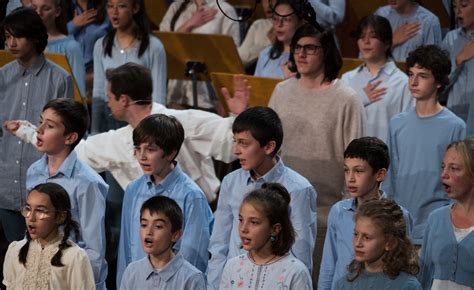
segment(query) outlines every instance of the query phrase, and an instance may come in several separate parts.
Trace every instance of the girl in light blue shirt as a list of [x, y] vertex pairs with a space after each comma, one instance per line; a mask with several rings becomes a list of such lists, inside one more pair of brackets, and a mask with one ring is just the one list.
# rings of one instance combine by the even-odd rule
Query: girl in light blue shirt
[[418, 273], [417, 253], [408, 238], [402, 209], [395, 201], [385, 199], [367, 201], [359, 206], [355, 215], [355, 223], [353, 242], [355, 257], [348, 267], [348, 275], [340, 279], [336, 284], [335, 289], [341, 290], [352, 289], [382, 289], [386, 290], [411, 289], [421, 290], [421, 286], [414, 275]]

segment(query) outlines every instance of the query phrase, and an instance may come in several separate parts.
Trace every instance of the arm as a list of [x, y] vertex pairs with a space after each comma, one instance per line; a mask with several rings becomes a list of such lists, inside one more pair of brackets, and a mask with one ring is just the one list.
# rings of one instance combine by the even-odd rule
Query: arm
[[[231, 265], [227, 264], [226, 264], [222, 272], [222, 279], [220, 279], [220, 281], [216, 282], [220, 285], [219, 286], [214, 288], [216, 289], [223, 290], [227, 289], [231, 289], [232, 284], [231, 283], [230, 281], [232, 276], [232, 272]], [[209, 281], [208, 279], [208, 283], [210, 283]]]
[[204, 290], [206, 289], [206, 285], [205, 278], [203, 273], [197, 273], [193, 275], [186, 281], [185, 282], [183, 286], [183, 289], [187, 289]]
[[318, 284], [318, 289], [322, 290], [326, 290], [331, 289], [333, 283], [335, 271], [335, 266], [338, 258], [336, 245], [337, 241], [336, 229], [336, 225], [338, 217], [337, 215], [336, 208], [333, 206], [330, 210], [328, 217], [327, 233], [326, 233], [321, 263]]
[[289, 288], [289, 289], [308, 290], [313, 290], [311, 277], [307, 269], [302, 267], [292, 278], [291, 284]]
[[433, 242], [430, 237], [430, 226], [432, 222], [431, 214], [427, 222], [427, 226], [424, 234], [419, 263], [420, 269], [418, 275], [418, 279], [422, 285], [423, 289], [427, 290], [431, 289], [432, 282], [433, 278], [433, 274], [434, 270], [431, 255]]
[[123, 275], [122, 278], [120, 285], [120, 290], [132, 290], [134, 289], [133, 280], [131, 276], [132, 272], [130, 267], [128, 266], [127, 266]]
[[70, 75], [68, 74], [67, 76], [63, 77], [60, 81], [57, 86], [56, 94], [56, 98], [74, 98], [74, 88], [73, 81]]
[[354, 95], [347, 103], [345, 107], [344, 120], [343, 126], [344, 126], [344, 151], [351, 141], [362, 136], [365, 136], [366, 128], [366, 122], [365, 111], [358, 97], [354, 93]]
[[80, 45], [77, 41], [73, 40], [69, 42], [67, 49], [66, 56], [68, 61], [71, 67], [73, 75], [75, 79], [79, 89], [81, 96], [85, 96], [86, 92], [85, 83], [85, 71], [83, 54]]
[[434, 16], [436, 17], [429, 19], [428, 23], [425, 23], [422, 27], [423, 45], [433, 44], [437, 45], [441, 45], [442, 39], [442, 35], [440, 23], [438, 17]]
[[[238, 48], [238, 52], [241, 59], [244, 64], [245, 65], [257, 59], [260, 51], [265, 47], [271, 44], [271, 40], [268, 37], [268, 31], [265, 32], [257, 29], [256, 25], [261, 25], [258, 19], [251, 25], [242, 43]], [[265, 20], [259, 20], [262, 21], [267, 21]], [[261, 34], [264, 33], [264, 35]]]
[[229, 184], [225, 178], [222, 184], [217, 205], [217, 209], [215, 212], [215, 222], [209, 245], [209, 251], [211, 254], [211, 258], [208, 263], [207, 276], [208, 283], [212, 285], [215, 289], [219, 289], [219, 284], [221, 280], [221, 274], [223, 282], [225, 278], [222, 271], [227, 263], [227, 256], [229, 251], [229, 247], [231, 232], [233, 229], [234, 219], [238, 217], [233, 216], [230, 204], [230, 193]]
[[388, 142], [390, 161], [390, 167], [387, 176], [382, 183], [382, 188], [385, 192], [389, 198], [393, 199], [396, 193], [396, 182], [398, 167], [399, 160], [398, 159], [398, 154], [397, 141], [394, 128], [394, 123], [392, 118], [389, 127], [389, 138]]
[[[229, 19], [223, 15], [221, 16], [222, 20], [220, 32], [221, 34], [228, 35], [232, 37], [237, 48], [239, 46], [240, 42], [240, 36], [239, 23], [230, 19]], [[224, 6], [224, 10], [226, 14], [235, 19], [238, 19], [235, 9], [229, 4], [225, 2], [222, 2], [224, 3], [220, 4]]]
[[93, 92], [92, 94], [93, 98], [100, 98], [104, 99], [106, 95], [105, 90], [105, 72], [102, 61], [102, 58], [104, 58], [102, 42], [104, 38], [99, 38], [95, 43], [93, 53], [93, 63], [94, 69], [93, 78], [94, 76], [93, 83]]
[[15, 286], [15, 280], [17, 275], [15, 265], [17, 263], [19, 263], [18, 256], [19, 251], [15, 251], [15, 249], [18, 243], [17, 241], [13, 241], [8, 247], [5, 258], [3, 266], [3, 279], [2, 283], [8, 288], [6, 289], [14, 288]]
[[185, 201], [183, 212], [186, 213], [184, 217], [183, 234], [180, 240], [179, 251], [185, 258], [188, 261], [202, 272], [206, 270], [209, 257], [208, 249], [210, 233], [210, 224], [209, 217], [210, 209], [206, 199], [202, 192], [193, 192], [188, 194], [188, 196]]
[[166, 105], [167, 89], [167, 70], [166, 55], [165, 50], [162, 44], [158, 39], [151, 35], [150, 36], [151, 40], [156, 40], [156, 46], [148, 48], [151, 49], [151, 63], [150, 70], [152, 78], [153, 86], [153, 90], [152, 97], [153, 101], [161, 104]]
[[322, 3], [322, 0], [309, 0], [310, 3], [317, 13], [317, 18], [328, 24], [332, 26], [336, 26], [336, 25], [341, 23], [344, 19], [345, 13], [345, 0], [327, 0], [328, 4]]
[[130, 227], [132, 198], [134, 191], [129, 185], [125, 191], [124, 196], [122, 209], [121, 224], [119, 243], [117, 257], [117, 265], [116, 284], [118, 289], [120, 289], [120, 284], [126, 268], [131, 262], [131, 252], [130, 247], [131, 243], [130, 238]]
[[75, 249], [77, 252], [72, 260], [69, 265], [68, 272], [68, 283], [69, 289], [86, 290], [91, 290], [96, 289], [94, 281], [94, 275], [92, 270], [91, 265], [86, 253], [81, 249]]
[[82, 241], [84, 244], [84, 250], [86, 251], [91, 263], [96, 283], [101, 284], [105, 283], [105, 281], [101, 281], [104, 275], [105, 259], [105, 250], [106, 246], [104, 221], [105, 217], [105, 198], [108, 186], [104, 184], [99, 184], [96, 182], [90, 182], [87, 186], [79, 188], [85, 190], [82, 192], [78, 192], [77, 200], [79, 215], [79, 222], [81, 229]]
[[307, 254], [313, 252], [315, 244], [316, 236], [316, 192], [311, 185], [300, 192], [292, 192], [290, 205], [291, 209], [291, 219], [296, 235], [295, 243], [292, 245], [291, 251], [295, 256], [305, 264], [307, 268], [311, 271], [313, 266], [312, 255]]

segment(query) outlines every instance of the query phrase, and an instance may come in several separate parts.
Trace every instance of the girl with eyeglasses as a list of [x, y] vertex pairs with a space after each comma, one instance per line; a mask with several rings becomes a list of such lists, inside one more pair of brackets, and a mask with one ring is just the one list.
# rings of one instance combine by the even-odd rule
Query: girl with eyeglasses
[[414, 106], [414, 101], [408, 88], [408, 78], [406, 74], [401, 71], [393, 60], [391, 52], [392, 40], [392, 32], [390, 24], [386, 18], [376, 15], [371, 15], [362, 19], [358, 25], [356, 32], [357, 42], [360, 53], [360, 57], [364, 60], [364, 64], [342, 75], [341, 79], [356, 91], [359, 98], [363, 104], [366, 113], [367, 123], [367, 135], [377, 137], [386, 142], [388, 141], [388, 127], [391, 118], [397, 114], [407, 110]]
[[12, 242], [9, 246], [3, 267], [4, 278], [3, 283], [8, 289], [33, 289], [37, 290], [48, 289], [95, 289], [94, 277], [89, 259], [85, 251], [68, 238], [73, 231], [76, 238], [80, 236], [78, 223], [71, 218], [71, 205], [68, 193], [60, 185], [53, 183], [43, 183], [33, 188], [28, 195], [26, 204], [21, 210], [27, 226], [26, 238], [20, 241]]
[[296, 0], [278, 0], [274, 5], [274, 10], [272, 18], [275, 40], [273, 44], [267, 47], [260, 52], [254, 76], [264, 77], [281, 78], [287, 78], [293, 75], [288, 68], [288, 61], [290, 54], [290, 46], [291, 40], [296, 31], [304, 22], [299, 11], [299, 8]]

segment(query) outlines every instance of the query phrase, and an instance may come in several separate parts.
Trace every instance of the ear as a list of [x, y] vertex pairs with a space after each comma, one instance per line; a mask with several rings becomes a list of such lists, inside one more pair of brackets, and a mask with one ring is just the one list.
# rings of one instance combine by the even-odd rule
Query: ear
[[131, 101], [131, 99], [128, 95], [124, 94], [121, 94], [118, 99], [118, 101], [122, 106], [127, 107]]
[[172, 236], [171, 239], [174, 244], [176, 242], [181, 238], [182, 234], [182, 229], [179, 229], [179, 230], [173, 233], [172, 232]]
[[386, 168], [382, 168], [378, 170], [376, 174], [376, 181], [379, 182], [383, 181], [384, 179], [387, 175], [387, 170]]
[[77, 132], [71, 132], [73, 133], [69, 133], [66, 137], [65, 143], [66, 145], [70, 145], [77, 141], [79, 136], [78, 136]]
[[67, 216], [67, 212], [65, 211], [60, 211], [62, 212], [57, 212], [56, 217], [56, 224], [60, 225], [64, 224], [65, 221]]
[[394, 250], [398, 245], [398, 241], [392, 236], [388, 236], [388, 239], [386, 243], [385, 244], [384, 250], [387, 252], [390, 252]]
[[280, 223], [277, 223], [272, 226], [271, 235], [274, 236], [278, 236], [281, 231], [281, 227], [282, 228]]
[[265, 145], [263, 147], [264, 150], [266, 155], [271, 155], [274, 151], [276, 147], [276, 142], [272, 140], [270, 141]]
[[172, 150], [174, 151], [170, 152], [171, 153], [163, 157], [167, 160], [167, 161], [171, 163], [176, 156], [177, 152], [177, 150]]
[[59, 17], [62, 11], [62, 7], [61, 9], [60, 5], [58, 5], [54, 8], [56, 8], [56, 11], [55, 18]]
[[135, 14], [140, 10], [140, 6], [139, 1], [132, 1], [134, 2], [132, 10], [133, 12], [133, 14]]

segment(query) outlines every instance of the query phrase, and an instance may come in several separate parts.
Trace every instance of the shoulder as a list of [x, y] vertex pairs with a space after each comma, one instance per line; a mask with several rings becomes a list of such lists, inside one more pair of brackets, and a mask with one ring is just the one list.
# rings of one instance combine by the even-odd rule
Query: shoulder
[[188, 280], [199, 280], [204, 279], [203, 273], [199, 270], [193, 265], [189, 262], [183, 258], [183, 263], [180, 268], [179, 271], [186, 276]]
[[358, 67], [353, 69], [349, 71], [348, 71], [341, 76], [341, 80], [346, 82], [346, 84], [351, 80], [357, 76], [359, 72], [360, 68], [360, 66]]
[[243, 181], [245, 171], [241, 168], [239, 168], [227, 174], [223, 179], [222, 184], [228, 184], [233, 183], [236, 181]]
[[439, 115], [440, 119], [443, 119], [443, 123], [452, 125], [453, 126], [458, 127], [458, 126], [463, 128], [467, 126], [466, 125], [464, 121], [447, 108], [444, 108], [442, 113], [440, 114]]
[[419, 17], [424, 21], [429, 21], [431, 22], [439, 25], [439, 18], [433, 13], [431, 11], [420, 5], [417, 12]]
[[[28, 242], [26, 239], [25, 239], [18, 241], [14, 241], [9, 244], [7, 252], [8, 251], [10, 253], [18, 253], [23, 246]], [[15, 256], [17, 256], [16, 254]]]
[[68, 51], [81, 52], [81, 47], [78, 41], [77, 41], [71, 36], [67, 36], [65, 40], [66, 47]]
[[70, 261], [70, 263], [77, 262], [85, 261], [89, 263], [89, 259], [87, 254], [85, 250], [80, 247], [75, 243], [71, 240], [69, 238], [67, 242], [71, 246], [63, 250], [63, 255], [66, 261]]
[[103, 50], [103, 43], [106, 36], [104, 36], [96, 40], [95, 44], [94, 45], [94, 52], [99, 52]]
[[417, 278], [414, 276], [404, 272], [401, 272], [395, 280], [395, 286], [398, 286], [398, 289], [403, 290], [422, 290], [421, 285]]
[[46, 58], [45, 68], [51, 72], [52, 74], [57, 76], [57, 77], [62, 79], [63, 78], [69, 77], [69, 73], [60, 66], [53, 62], [47, 59]]
[[275, 92], [278, 88], [278, 90], [285, 90], [294, 89], [294, 88], [298, 89], [299, 87], [297, 86], [298, 80], [296, 77], [292, 77], [277, 83], [277, 84], [275, 88]]
[[130, 196], [134, 196], [140, 193], [141, 192], [137, 192], [140, 188], [146, 186], [148, 179], [146, 175], [143, 175], [130, 182], [127, 186], [125, 190], [125, 196], [130, 195]]
[[158, 37], [153, 34], [150, 34], [149, 37], [150, 48], [153, 49], [164, 50], [164, 47], [162, 43]]
[[430, 222], [435, 222], [440, 220], [444, 218], [446, 215], [450, 215], [451, 207], [453, 205], [447, 205], [442, 207], [441, 207], [434, 210], [430, 213], [428, 217], [429, 221], [428, 226], [432, 225], [431, 224]]
[[269, 54], [272, 47], [272, 45], [271, 45], [269, 46], [268, 46], [261, 50], [260, 54], [259, 55], [259, 60], [260, 58], [265, 59], [269, 58]]
[[415, 113], [415, 109], [413, 108], [407, 111], [403, 112], [402, 112], [398, 114], [391, 118], [390, 123], [391, 126], [395, 126], [403, 123], [407, 121], [409, 117], [414, 115]]
[[380, 7], [374, 12], [374, 14], [386, 17], [390, 14], [391, 9], [392, 8], [388, 5]]
[[283, 173], [284, 177], [284, 178], [288, 180], [288, 184], [284, 185], [291, 191], [297, 191], [309, 189], [313, 189], [313, 187], [309, 181], [303, 176], [294, 170], [286, 166], [285, 165]]

